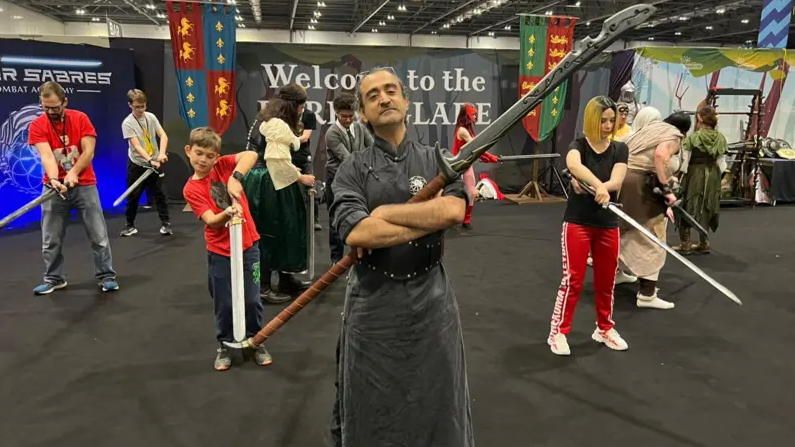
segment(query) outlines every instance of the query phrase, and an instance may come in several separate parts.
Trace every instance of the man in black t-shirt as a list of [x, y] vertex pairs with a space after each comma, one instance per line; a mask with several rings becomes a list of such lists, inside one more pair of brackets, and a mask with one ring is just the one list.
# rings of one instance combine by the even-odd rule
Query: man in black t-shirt
[[[611, 141], [617, 112], [615, 103], [607, 97], [600, 96], [590, 100], [584, 112], [584, 136], [571, 142], [566, 159], [567, 166], [573, 177], [572, 185], [576, 193], [570, 195], [564, 215], [562, 233], [563, 275], [553, 312], [548, 342], [552, 352], [558, 355], [569, 355], [570, 351], [566, 336], [570, 332], [575, 307], [583, 287], [589, 250], [593, 255], [594, 280], [596, 315], [596, 329], [592, 335], [592, 339], [614, 350], [626, 350], [628, 346], [615, 329], [612, 318], [614, 281], [618, 265], [619, 245], [619, 226], [618, 217], [604, 207], [610, 200], [615, 202], [626, 173], [629, 153], [625, 143]], [[585, 182], [595, 190], [595, 197], [585, 192], [576, 179]]]
[[[311, 136], [313, 132], [317, 127], [317, 120], [315, 115], [311, 110], [304, 108], [301, 118], [303, 126], [303, 133], [299, 138], [301, 142], [300, 148], [297, 151], [293, 151], [291, 155], [293, 165], [299, 168], [302, 174], [312, 174], [311, 145]], [[314, 227], [316, 232], [323, 228], [318, 221], [318, 206], [317, 201], [314, 201]]]

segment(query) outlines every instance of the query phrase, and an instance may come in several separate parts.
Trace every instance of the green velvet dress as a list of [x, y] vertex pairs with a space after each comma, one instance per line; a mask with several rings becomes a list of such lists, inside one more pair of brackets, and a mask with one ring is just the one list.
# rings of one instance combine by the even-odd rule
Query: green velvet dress
[[[243, 181], [244, 190], [248, 199], [250, 211], [260, 237], [259, 245], [261, 256], [261, 271], [277, 271], [287, 273], [298, 273], [306, 270], [308, 262], [307, 210], [304, 198], [304, 186], [296, 182], [287, 187], [277, 191], [274, 186], [263, 157], [266, 145], [259, 131], [251, 131], [249, 137], [248, 149], [257, 151], [259, 155], [258, 163], [248, 172]], [[260, 120], [256, 121], [252, 129], [259, 129]]]
[[[703, 228], [713, 232], [717, 230], [719, 222], [721, 183], [721, 172], [717, 165], [717, 158], [726, 154], [728, 148], [725, 138], [720, 132], [713, 129], [705, 128], [699, 130], [685, 138], [682, 144], [683, 151], [691, 151], [687, 171], [681, 182], [681, 190], [680, 195], [683, 200], [682, 206], [686, 212], [695, 218]], [[689, 241], [689, 234], [690, 227], [685, 219], [676, 219], [677, 225], [680, 233], [680, 237], [685, 236]]]

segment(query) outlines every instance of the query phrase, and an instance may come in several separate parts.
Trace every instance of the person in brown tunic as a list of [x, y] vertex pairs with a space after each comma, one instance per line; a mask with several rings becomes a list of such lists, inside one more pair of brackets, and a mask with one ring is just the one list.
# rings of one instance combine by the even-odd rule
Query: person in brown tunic
[[[645, 107], [642, 111], [655, 116], [626, 141], [629, 148], [628, 170], [619, 195], [619, 200], [627, 214], [662, 240], [666, 241], [667, 218], [673, 220], [673, 213], [669, 207], [677, 201], [674, 191], [679, 187], [670, 165], [671, 157], [679, 153], [682, 139], [691, 126], [690, 118], [686, 114], [676, 113], [661, 121], [657, 118], [660, 114], [655, 110], [647, 111]], [[622, 222], [620, 260], [624, 270], [628, 270], [640, 280], [636, 305], [643, 308], [670, 309], [674, 307], [673, 303], [658, 298], [657, 280], [666, 258], [666, 251], [625, 222]], [[658, 186], [665, 194], [663, 198], [652, 191]]]

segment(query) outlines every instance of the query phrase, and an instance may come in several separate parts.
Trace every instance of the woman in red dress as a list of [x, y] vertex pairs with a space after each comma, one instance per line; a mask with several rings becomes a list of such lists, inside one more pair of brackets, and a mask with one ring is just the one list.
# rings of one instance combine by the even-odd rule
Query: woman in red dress
[[[460, 150], [463, 146], [474, 138], [475, 134], [474, 127], [475, 121], [476, 109], [474, 105], [470, 103], [466, 103], [460, 110], [456, 122], [454, 143], [452, 151], [453, 155], [457, 155]], [[463, 175], [463, 181], [469, 200], [462, 226], [466, 229], [471, 228], [471, 216], [474, 205], [476, 193], [476, 182], [473, 168], [471, 166]], [[495, 163], [500, 162], [498, 158], [486, 151], [480, 158], [480, 161], [486, 163]]]

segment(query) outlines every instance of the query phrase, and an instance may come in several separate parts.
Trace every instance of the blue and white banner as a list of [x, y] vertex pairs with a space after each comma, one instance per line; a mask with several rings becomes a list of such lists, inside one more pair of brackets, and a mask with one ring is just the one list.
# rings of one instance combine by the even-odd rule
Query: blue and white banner
[[[93, 162], [103, 208], [110, 208], [113, 202], [126, 188], [127, 142], [122, 138], [121, 123], [130, 112], [126, 99], [126, 92], [135, 86], [133, 52], [129, 50], [109, 49], [84, 45], [73, 45], [4, 39], [0, 55], [0, 198], [0, 219], [42, 194], [43, 171], [36, 148], [27, 145], [29, 124], [43, 112], [39, 104], [38, 88], [46, 81], [55, 81], [65, 87], [69, 108], [86, 113], [97, 131], [97, 144]], [[23, 216], [13, 223], [14, 228], [40, 220], [40, 208]]]
[[757, 47], [762, 48], [787, 48], [789, 30], [793, 8], [793, 0], [764, 0], [760, 21], [759, 32], [757, 42]]

